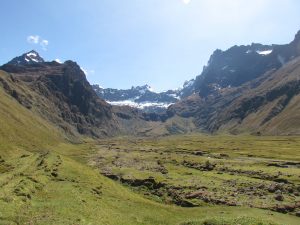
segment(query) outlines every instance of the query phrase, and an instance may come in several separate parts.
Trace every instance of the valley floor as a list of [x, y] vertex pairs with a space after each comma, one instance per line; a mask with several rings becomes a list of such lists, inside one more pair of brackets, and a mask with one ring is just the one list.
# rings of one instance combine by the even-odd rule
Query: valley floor
[[141, 224], [176, 224], [180, 225], [215, 224], [300, 224], [300, 196], [300, 137], [211, 136], [196, 134], [156, 138], [136, 138], [126, 137], [98, 140], [87, 140], [80, 144], [63, 143], [41, 149], [37, 147], [31, 148], [26, 147], [8, 151], [0, 150], [0, 224], [122, 224], [126, 225]]

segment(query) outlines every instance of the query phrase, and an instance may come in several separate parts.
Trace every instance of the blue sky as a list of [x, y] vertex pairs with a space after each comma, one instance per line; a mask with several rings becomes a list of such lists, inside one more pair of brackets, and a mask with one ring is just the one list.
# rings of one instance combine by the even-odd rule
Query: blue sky
[[12, 58], [32, 49], [36, 50], [47, 60], [59, 59], [63, 61], [70, 59], [76, 61], [87, 73], [88, 80], [92, 83], [97, 83], [104, 87], [123, 88], [139, 85], [148, 84], [158, 91], [176, 88], [182, 85], [184, 81], [192, 78], [201, 73], [203, 67], [207, 62], [211, 53], [217, 48], [224, 50], [234, 45], [249, 44], [253, 42], [282, 44], [290, 42], [300, 27], [300, 0], [148, 0], [62, 0], [58, 1], [50, 0], [2, 0], [0, 23], [1, 28], [0, 57], [0, 65]]

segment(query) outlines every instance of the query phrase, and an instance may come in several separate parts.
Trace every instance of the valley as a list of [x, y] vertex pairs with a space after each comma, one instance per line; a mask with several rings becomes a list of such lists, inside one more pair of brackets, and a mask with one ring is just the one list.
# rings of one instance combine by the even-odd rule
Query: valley
[[98, 85], [91, 85], [87, 79], [88, 74], [76, 61], [44, 60], [34, 49], [12, 59], [0, 67], [0, 225], [48, 225], [52, 224], [81, 225], [264, 225], [300, 225], [300, 44], [300, 30], [290, 43], [281, 45], [267, 45], [257, 44], [234, 46], [226, 50], [215, 50], [201, 74], [183, 84], [182, 88], [156, 93], [147, 85], [125, 89], [103, 88]]
[[258, 208], [293, 214], [299, 212], [299, 206], [300, 139], [295, 137], [275, 137], [227, 136], [185, 135], [187, 136], [172, 136], [167, 138], [147, 139], [116, 139], [99, 144], [96, 149], [97, 153], [90, 160], [90, 165], [97, 167], [103, 175], [120, 182], [143, 194], [147, 198], [167, 204], [173, 204], [185, 207], [193, 207], [206, 206], [211, 204], [233, 206], [241, 206]]
[[0, 199], [0, 224], [150, 224], [176, 224], [180, 225], [195, 224], [299, 224], [299, 189], [300, 141], [299, 137], [264, 137], [219, 135], [213, 136], [192, 134], [187, 135], [143, 139], [127, 137], [97, 140], [85, 139], [82, 143], [72, 144], [65, 142], [53, 143], [41, 151], [38, 147], [22, 148], [15, 146], [16, 150], [1, 154]]

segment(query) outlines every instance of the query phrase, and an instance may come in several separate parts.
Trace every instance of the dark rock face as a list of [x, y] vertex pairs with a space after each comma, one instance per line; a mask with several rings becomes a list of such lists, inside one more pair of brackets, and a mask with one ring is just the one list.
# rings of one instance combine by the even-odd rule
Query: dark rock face
[[71, 61], [67, 61], [63, 64], [52, 62], [43, 62], [32, 64], [21, 64], [15, 65], [12, 61], [7, 64], [3, 65], [1, 69], [11, 74], [16, 81], [24, 82], [33, 92], [38, 94], [39, 98], [32, 102], [33, 106], [37, 108], [40, 113], [43, 117], [59, 126], [69, 133], [77, 132], [81, 134], [97, 137], [116, 133], [118, 129], [113, 117], [111, 106], [97, 96], [93, 89], [87, 80], [84, 73], [76, 63]]
[[247, 82], [255, 79], [261, 76], [268, 71], [280, 68], [284, 64], [300, 55], [300, 32], [295, 37], [294, 41], [286, 45], [269, 45], [253, 44], [246, 46], [234, 46], [225, 51], [217, 50], [211, 56], [207, 66], [203, 70], [202, 74], [197, 77], [195, 83], [195, 90], [199, 93], [201, 97], [205, 97], [209, 95], [218, 93], [221, 89], [233, 87], [237, 87]]
[[[194, 118], [194, 122], [199, 129], [208, 132], [215, 132], [221, 129], [234, 133], [238, 133], [240, 129], [246, 131], [273, 134], [298, 134], [300, 131], [299, 116], [299, 110], [296, 106], [300, 92], [299, 76], [300, 66], [300, 31], [291, 43], [286, 45], [277, 45], [267, 46], [257, 45], [234, 47], [224, 52], [217, 50], [212, 56], [208, 67], [204, 69], [202, 75], [196, 78], [195, 87], [199, 94], [195, 94], [172, 105], [168, 108], [167, 112], [169, 116], [178, 115], [182, 117], [190, 117]], [[235, 67], [235, 72], [231, 71], [231, 67]], [[282, 121], [286, 121], [284, 125]]]
[[272, 64], [268, 65], [266, 58], [269, 56], [265, 55], [260, 55], [258, 50], [272, 51], [274, 46], [263, 46], [254, 44], [250, 46], [235, 46], [226, 51], [216, 50], [211, 57], [208, 63], [208, 67], [205, 67], [201, 75], [197, 77], [196, 82], [196, 90], [198, 90], [201, 96], [206, 96], [222, 88], [230, 87], [234, 86], [235, 87], [240, 85], [250, 80], [254, 79], [265, 72], [270, 69], [274, 66], [279, 67], [280, 63], [276, 61], [275, 65]]
[[267, 122], [284, 110], [284, 109], [288, 104], [294, 96], [298, 95], [300, 92], [300, 81], [292, 81], [272, 90], [271, 90], [264, 95], [262, 96], [255, 96], [252, 98], [246, 99], [242, 102], [240, 107], [234, 111], [233, 115], [232, 113], [232, 118], [237, 117], [241, 119], [243, 119], [252, 112], [254, 112], [258, 110], [258, 108], [267, 103], [279, 99], [278, 103], [272, 109], [269, 113], [267, 117], [264, 119], [263, 124]]

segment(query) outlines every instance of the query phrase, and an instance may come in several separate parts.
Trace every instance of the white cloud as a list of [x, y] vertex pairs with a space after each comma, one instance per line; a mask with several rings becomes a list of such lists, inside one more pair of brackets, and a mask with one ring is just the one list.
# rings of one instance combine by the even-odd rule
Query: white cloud
[[31, 44], [38, 44], [40, 45], [42, 49], [46, 51], [47, 49], [48, 44], [49, 46], [49, 41], [45, 39], [40, 39], [42, 38], [38, 35], [29, 35], [27, 38], [27, 42]]
[[49, 41], [44, 39], [44, 40], [41, 41], [40, 44], [43, 50], [47, 50], [47, 46], [49, 45]]
[[27, 37], [27, 42], [33, 44], [38, 44], [40, 39], [41, 38], [37, 35], [31, 35]]

